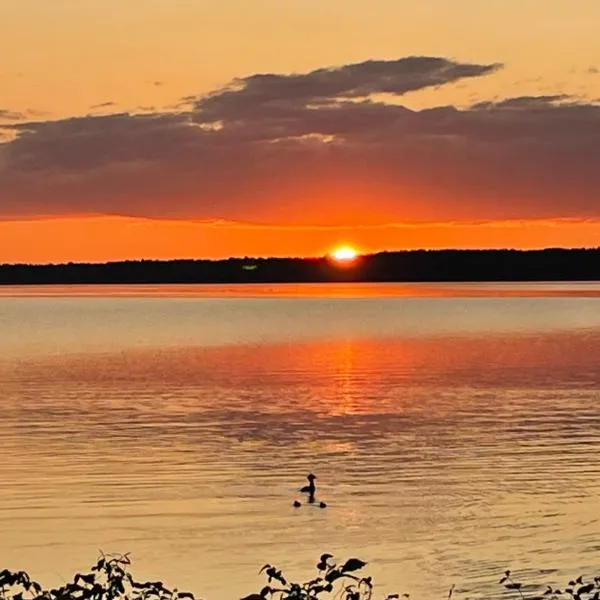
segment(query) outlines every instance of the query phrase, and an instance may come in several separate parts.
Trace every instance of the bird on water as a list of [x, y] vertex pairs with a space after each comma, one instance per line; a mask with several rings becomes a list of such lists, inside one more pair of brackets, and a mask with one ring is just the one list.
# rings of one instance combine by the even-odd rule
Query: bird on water
[[[299, 491], [302, 493], [307, 494], [307, 500], [308, 504], [316, 504], [316, 500], [315, 496], [316, 492], [316, 487], [315, 480], [318, 478], [313, 473], [309, 473], [307, 477], [308, 485], [303, 486]], [[318, 503], [318, 507], [322, 509], [326, 508], [327, 504], [322, 501]], [[298, 500], [294, 500], [293, 506], [297, 508], [301, 506], [301, 504]]]
[[303, 487], [298, 491], [308, 494], [309, 498], [312, 497], [314, 503], [314, 498], [316, 491], [316, 486], [314, 482], [318, 478], [314, 474], [310, 473], [307, 477], [309, 484]]

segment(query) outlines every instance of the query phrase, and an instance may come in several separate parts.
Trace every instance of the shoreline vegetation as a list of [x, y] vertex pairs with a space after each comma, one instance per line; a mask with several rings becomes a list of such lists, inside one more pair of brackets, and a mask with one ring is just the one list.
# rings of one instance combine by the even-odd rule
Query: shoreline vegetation
[[232, 284], [255, 283], [403, 282], [596, 281], [600, 280], [600, 248], [570, 249], [552, 248], [540, 250], [423, 250], [387, 252], [359, 256], [352, 264], [341, 264], [330, 257], [312, 258], [232, 258], [220, 260], [132, 260], [102, 263], [26, 264], [0, 264], [0, 285], [85, 284]]
[[[25, 572], [0, 569], [0, 600], [201, 600], [191, 592], [167, 588], [162, 581], [150, 581], [142, 582], [135, 580], [130, 570], [131, 561], [129, 555], [102, 555], [88, 573], [76, 573], [71, 582], [55, 589], [45, 589]], [[373, 600], [379, 597], [383, 600], [410, 599], [410, 594], [393, 593], [382, 596], [375, 595], [372, 578], [361, 573], [367, 563], [357, 558], [350, 558], [337, 564], [331, 554], [322, 554], [316, 566], [317, 573], [314, 578], [303, 583], [292, 583], [281, 570], [270, 564], [264, 565], [259, 572], [265, 579], [264, 584], [260, 590], [244, 596], [241, 600]], [[559, 589], [549, 585], [524, 585], [513, 578], [511, 571], [506, 571], [498, 583], [503, 589], [503, 595], [516, 600], [535, 600], [539, 599], [560, 600], [569, 598], [573, 600], [600, 600], [600, 576], [585, 581], [583, 575], [569, 582], [565, 588]], [[455, 592], [453, 584], [446, 598], [450, 600]]]

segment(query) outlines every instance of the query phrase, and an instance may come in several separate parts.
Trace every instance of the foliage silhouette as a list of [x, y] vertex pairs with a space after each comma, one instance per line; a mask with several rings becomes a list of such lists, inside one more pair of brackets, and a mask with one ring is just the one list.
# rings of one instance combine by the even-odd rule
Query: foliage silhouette
[[11, 572], [7, 569], [0, 571], [0, 600], [195, 600], [191, 592], [182, 592], [176, 589], [168, 590], [161, 581], [149, 582], [139, 582], [134, 580], [128, 569], [131, 562], [128, 555], [102, 555], [88, 574], [76, 573], [72, 582], [55, 589], [44, 590], [40, 584], [32, 580], [25, 571]]
[[[193, 593], [166, 588], [162, 581], [137, 582], [129, 571], [131, 563], [129, 555], [102, 555], [88, 573], [75, 573], [73, 581], [58, 588], [45, 590], [24, 571], [0, 570], [0, 600], [195, 600]], [[367, 563], [357, 558], [350, 558], [340, 564], [335, 563], [331, 554], [323, 553], [316, 564], [317, 576], [303, 583], [292, 582], [274, 565], [266, 564], [258, 572], [266, 577], [266, 584], [257, 592], [246, 596], [241, 600], [374, 600], [372, 577], [359, 574]], [[499, 582], [508, 594], [513, 593], [518, 600], [600, 600], [600, 575], [588, 581], [582, 576], [570, 581], [566, 587], [559, 589], [549, 585], [526, 585], [513, 579], [511, 571], [506, 571]], [[408, 599], [410, 595], [393, 593], [386, 596], [384, 600]], [[455, 588], [454, 584], [448, 592], [448, 600], [452, 598]]]
[[[241, 600], [319, 600], [327, 598], [334, 598], [344, 600], [371, 600], [373, 593], [372, 577], [364, 577], [356, 575], [367, 563], [357, 558], [350, 558], [339, 567], [333, 560], [333, 555], [325, 553], [320, 558], [316, 566], [318, 573], [317, 577], [301, 584], [288, 581], [281, 571], [274, 566], [269, 564], [263, 566], [259, 573], [264, 573], [267, 578], [267, 584], [259, 592], [246, 596]], [[398, 594], [386, 596], [386, 600], [391, 600], [398, 597]]]
[[547, 585], [545, 591], [541, 593], [538, 591], [541, 586], [531, 585], [527, 586], [520, 582], [515, 581], [512, 577], [511, 571], [507, 570], [499, 582], [506, 590], [516, 592], [521, 600], [526, 600], [527, 596], [523, 593], [523, 589], [530, 588], [532, 593], [529, 600], [537, 600], [545, 598], [549, 600], [561, 600], [568, 596], [575, 600], [600, 600], [600, 576], [594, 577], [592, 581], [585, 582], [583, 574], [575, 580], [571, 580], [563, 590]]
[[[0, 600], [195, 600], [193, 593], [167, 589], [161, 581], [137, 582], [128, 569], [131, 564], [129, 555], [102, 555], [88, 573], [75, 573], [73, 581], [58, 588], [45, 590], [24, 571], [12, 572], [6, 569], [0, 571]], [[267, 583], [259, 592], [246, 596], [243, 600], [324, 600], [328, 598], [338, 598], [342, 600], [371, 600], [373, 587], [371, 577], [361, 577], [355, 574], [366, 565], [365, 561], [352, 557], [339, 566], [332, 562], [332, 555], [323, 553], [317, 565], [318, 576], [304, 583], [295, 583], [288, 580], [279, 569], [268, 563], [260, 571], [267, 579]], [[385, 600], [391, 600], [399, 595], [390, 595]]]

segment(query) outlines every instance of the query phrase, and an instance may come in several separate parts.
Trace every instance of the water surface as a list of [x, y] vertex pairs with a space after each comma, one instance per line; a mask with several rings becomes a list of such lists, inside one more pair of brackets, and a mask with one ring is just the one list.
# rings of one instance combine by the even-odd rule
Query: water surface
[[[600, 434], [600, 285], [596, 283], [562, 284], [225, 286], [99, 286], [0, 288], [0, 410], [0, 567], [25, 569], [50, 586], [91, 565], [99, 551], [132, 551], [138, 577], [158, 579], [213, 600], [238, 598], [260, 588], [259, 566], [274, 562], [298, 577], [308, 576], [320, 552], [363, 557], [383, 592], [409, 592], [413, 598], [443, 598], [452, 583], [468, 598], [495, 593], [498, 574], [511, 567], [531, 580], [558, 581], [599, 568]], [[307, 472], [318, 473], [319, 494], [330, 504], [326, 511], [290, 507]]]

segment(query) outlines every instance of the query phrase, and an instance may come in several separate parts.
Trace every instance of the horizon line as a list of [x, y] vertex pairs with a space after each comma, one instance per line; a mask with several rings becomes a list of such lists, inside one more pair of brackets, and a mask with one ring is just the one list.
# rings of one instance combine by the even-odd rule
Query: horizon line
[[[327, 260], [331, 253], [326, 253], [321, 255], [307, 256], [254, 256], [248, 255], [217, 258], [188, 257], [172, 258], [128, 258], [100, 261], [73, 261], [38, 263], [26, 262], [0, 263], [0, 268], [15, 267], [26, 267], [30, 268], [41, 267], [96, 266], [106, 266], [119, 264], [152, 262], [153, 263], [165, 263], [188, 262], [217, 263], [232, 261], [312, 261]], [[514, 252], [524, 254], [546, 252], [579, 252], [600, 251], [600, 246], [581, 246], [571, 247], [549, 246], [537, 248], [516, 248], [512, 247], [498, 248], [428, 248], [397, 250], [382, 250], [375, 252], [357, 252], [358, 258], [369, 258], [386, 254], [449, 253], [471, 253], [475, 252], [484, 253], [497, 253]]]

